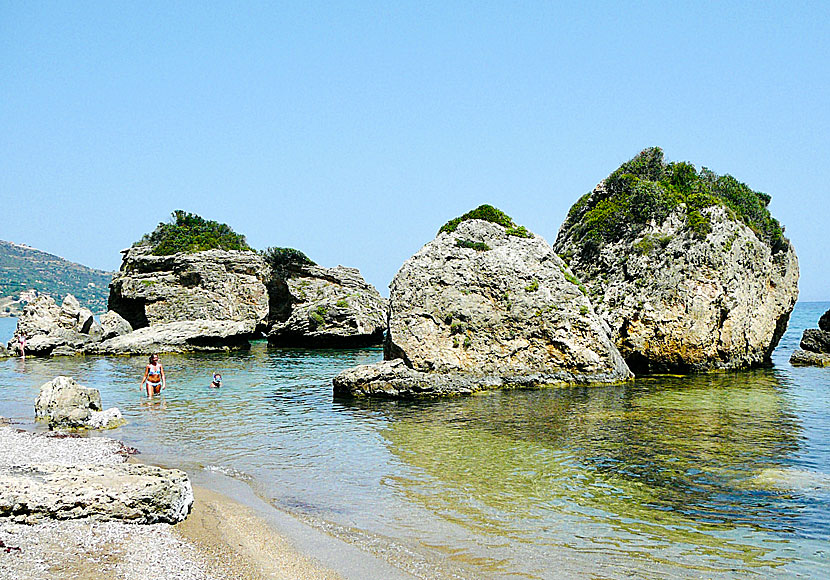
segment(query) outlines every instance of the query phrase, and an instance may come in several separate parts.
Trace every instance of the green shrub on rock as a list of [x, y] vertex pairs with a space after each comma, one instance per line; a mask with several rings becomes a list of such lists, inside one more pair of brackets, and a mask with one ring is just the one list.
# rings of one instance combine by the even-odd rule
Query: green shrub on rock
[[744, 223], [776, 252], [787, 247], [780, 223], [772, 217], [767, 207], [771, 199], [768, 194], [754, 191], [730, 175], [720, 176], [705, 167], [698, 171], [693, 164], [686, 162], [665, 162], [661, 148], [653, 147], [644, 150], [632, 159], [624, 163], [606, 178], [604, 195], [600, 196], [584, 195], [570, 208], [565, 227], [575, 227], [583, 249], [592, 250], [604, 242], [613, 242], [631, 234], [636, 234], [652, 220], [659, 223], [680, 206], [685, 208], [685, 227], [697, 237], [704, 238], [711, 230], [710, 218], [704, 210], [715, 205], [726, 207], [731, 217]]
[[260, 253], [271, 268], [275, 270], [281, 269], [291, 265], [316, 265], [306, 254], [301, 251], [293, 248], [281, 247], [269, 247]]
[[168, 223], [160, 223], [153, 232], [146, 234], [134, 245], [149, 245], [153, 255], [170, 255], [178, 253], [194, 253], [214, 249], [254, 251], [248, 245], [244, 235], [238, 234], [227, 224], [205, 219], [197, 215], [181, 210], [176, 210], [171, 214], [172, 220]]
[[468, 220], [477, 219], [498, 224], [506, 228], [506, 234], [518, 237], [532, 238], [533, 234], [524, 227], [516, 224], [513, 219], [502, 211], [488, 204], [484, 204], [458, 217], [454, 218], [441, 227], [438, 233], [446, 232], [450, 233], [455, 231], [460, 223]]

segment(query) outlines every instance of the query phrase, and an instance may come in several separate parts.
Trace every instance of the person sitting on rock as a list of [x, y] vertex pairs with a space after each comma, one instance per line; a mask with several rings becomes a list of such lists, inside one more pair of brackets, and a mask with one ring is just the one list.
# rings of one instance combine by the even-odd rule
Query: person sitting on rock
[[148, 363], [145, 370], [145, 374], [141, 384], [140, 388], [146, 388], [148, 398], [153, 398], [154, 395], [159, 395], [166, 387], [166, 380], [163, 368], [159, 360], [159, 356], [155, 353], [150, 355]]
[[218, 373], [214, 373], [213, 375], [213, 379], [210, 385], [213, 388], [218, 388], [222, 386], [222, 378], [220, 374]]

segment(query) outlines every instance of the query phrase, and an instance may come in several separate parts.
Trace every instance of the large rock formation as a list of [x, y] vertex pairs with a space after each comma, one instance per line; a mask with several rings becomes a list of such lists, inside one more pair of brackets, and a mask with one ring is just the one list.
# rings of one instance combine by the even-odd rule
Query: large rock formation
[[250, 346], [248, 340], [253, 330], [250, 321], [216, 321], [197, 320], [165, 323], [142, 328], [126, 334], [115, 336], [102, 342], [87, 345], [86, 352], [92, 354], [111, 355], [134, 354], [148, 354], [161, 352], [176, 353], [212, 351], [226, 351], [232, 349], [243, 349]]
[[61, 354], [74, 354], [85, 349], [86, 345], [100, 340], [103, 332], [100, 324], [96, 323], [90, 310], [81, 306], [74, 296], [68, 294], [59, 307], [51, 296], [41, 295], [25, 307], [22, 315], [18, 318], [17, 327], [13, 338], [8, 345], [10, 350], [19, 352], [22, 337], [26, 338], [25, 354], [37, 356], [45, 356]]
[[102, 402], [99, 390], [82, 386], [69, 377], [59, 376], [51, 381], [41, 386], [38, 398], [35, 403], [35, 420], [46, 420], [50, 429], [95, 429], [112, 428], [125, 424], [120, 411], [116, 408], [102, 410]]
[[802, 336], [800, 343], [801, 348], [793, 352], [790, 359], [791, 364], [799, 366], [830, 366], [830, 309], [821, 316], [818, 325], [819, 329], [805, 329]]
[[0, 467], [0, 517], [7, 517], [15, 521], [34, 523], [45, 518], [60, 519], [73, 519], [86, 518], [97, 521], [115, 520], [136, 523], [177, 523], [185, 519], [193, 502], [192, 487], [186, 474], [179, 470], [137, 464], [85, 465], [70, 466], [49, 464], [39, 464], [4, 468]]
[[365, 281], [357, 269], [344, 267], [326, 268], [307, 263], [293, 263], [277, 269], [269, 287], [271, 307], [267, 332], [268, 342], [276, 346], [327, 347], [359, 347], [382, 343], [386, 322], [386, 302], [376, 289]]
[[585, 285], [599, 314], [610, 327], [614, 342], [634, 372], [677, 372], [745, 368], [769, 363], [770, 355], [783, 334], [797, 298], [798, 264], [795, 252], [765, 208], [770, 196], [752, 191], [729, 176], [719, 177], [705, 169], [698, 174], [691, 164], [664, 164], [660, 150], [647, 150], [622, 167], [573, 206], [553, 246]]
[[[148, 246], [137, 246], [123, 251], [123, 264], [111, 283], [109, 307], [138, 331], [151, 326], [156, 334], [171, 331], [177, 336], [174, 343], [163, 337], [154, 341], [159, 350], [201, 350], [202, 343], [208, 348], [247, 346], [247, 339], [265, 320], [268, 313], [268, 296], [265, 284], [269, 274], [268, 267], [257, 253], [250, 251], [210, 250], [191, 254], [181, 253], [165, 256], [151, 255]], [[130, 334], [108, 339], [117, 340], [119, 345], [129, 343]], [[144, 336], [133, 337], [138, 345], [147, 344]], [[95, 351], [109, 352], [105, 343]], [[181, 325], [174, 327], [164, 327], [174, 323]], [[183, 322], [192, 323], [188, 326], [181, 326]]]
[[479, 219], [467, 219], [456, 224], [455, 230], [442, 232], [405, 263], [392, 281], [389, 302], [389, 324], [383, 363], [346, 370], [334, 379], [335, 394], [351, 396], [389, 396], [406, 397], [460, 393], [505, 386], [532, 386], [556, 383], [611, 383], [632, 377], [620, 354], [608, 338], [608, 330], [569, 271], [544, 240], [527, 232], [524, 228], [507, 227]]

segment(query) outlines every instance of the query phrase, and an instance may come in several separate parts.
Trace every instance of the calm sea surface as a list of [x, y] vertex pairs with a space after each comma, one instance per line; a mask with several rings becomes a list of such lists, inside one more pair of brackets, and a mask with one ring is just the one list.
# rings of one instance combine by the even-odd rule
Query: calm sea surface
[[[217, 472], [241, 480], [275, 507], [383, 558], [422, 578], [753, 578], [830, 578], [830, 369], [794, 368], [787, 361], [805, 327], [813, 327], [830, 304], [799, 303], [774, 358], [775, 368], [747, 372], [641, 378], [625, 386], [504, 391], [430, 402], [345, 402], [332, 399], [331, 378], [345, 367], [381, 360], [381, 350], [325, 351], [270, 349], [261, 342], [246, 353], [184, 356], [162, 355], [169, 386], [163, 399], [148, 404], [138, 389], [146, 357], [27, 359], [0, 360], [0, 414], [31, 425], [38, 386], [62, 373], [101, 391], [105, 407], [118, 406], [130, 423], [106, 434], [139, 448], [145, 461], [184, 468], [194, 474]], [[16, 320], [0, 319], [0, 339], [9, 339]], [[220, 391], [208, 387], [213, 370], [223, 373], [225, 385]]]

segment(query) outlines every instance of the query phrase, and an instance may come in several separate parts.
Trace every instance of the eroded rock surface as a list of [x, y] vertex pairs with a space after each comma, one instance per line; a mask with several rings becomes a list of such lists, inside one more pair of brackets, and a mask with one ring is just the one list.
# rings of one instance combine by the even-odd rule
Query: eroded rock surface
[[376, 289], [365, 281], [357, 269], [340, 266], [329, 268], [308, 264], [296, 264], [281, 270], [270, 285], [271, 309], [267, 334], [269, 343], [278, 346], [331, 347], [358, 347], [381, 343], [386, 323], [386, 302]]
[[179, 470], [170, 470], [152, 466], [125, 463], [112, 465], [82, 465], [72, 466], [45, 464], [0, 468], [0, 517], [7, 517], [15, 521], [36, 522], [44, 518], [67, 519], [87, 518], [98, 521], [118, 520], [136, 523], [176, 523], [186, 518], [193, 501], [192, 487], [186, 474]]
[[254, 321], [213, 321], [195, 320], [158, 324], [111, 338], [102, 342], [88, 345], [87, 352], [91, 354], [111, 355], [128, 354], [146, 354], [166, 352], [226, 351], [232, 349], [244, 349], [250, 346], [248, 339], [254, 332], [256, 328]]
[[[648, 219], [608, 235], [609, 239], [597, 239], [597, 214], [612, 202], [604, 183], [575, 205], [561, 229], [553, 248], [564, 257], [588, 291], [598, 312], [610, 328], [613, 340], [634, 372], [681, 372], [744, 368], [768, 364], [772, 352], [783, 334], [798, 295], [798, 262], [792, 245], [785, 240], [771, 247], [725, 207], [717, 204], [692, 211], [682, 204], [660, 219]], [[711, 231], [691, 229], [692, 218], [709, 225]], [[611, 213], [603, 227], [617, 227]]]
[[805, 329], [800, 342], [800, 349], [795, 351], [791, 356], [790, 363], [799, 366], [830, 366], [830, 309], [821, 316], [818, 323], [819, 329]]
[[[145, 246], [136, 246], [124, 251], [122, 266], [112, 280], [109, 307], [128, 323], [136, 332], [129, 334], [115, 335], [94, 348], [94, 352], [146, 352], [147, 344], [156, 344], [159, 350], [207, 350], [248, 345], [247, 340], [257, 327], [264, 324], [268, 311], [268, 296], [265, 284], [270, 272], [261, 257], [253, 251], [210, 250], [191, 254], [180, 253], [168, 256], [153, 256]], [[133, 335], [148, 327], [155, 331]], [[131, 351], [129, 344], [138, 345]], [[158, 335], [153, 339], [147, 337], [152, 334]]]
[[609, 383], [628, 379], [632, 375], [608, 335], [608, 330], [567, 268], [542, 237], [509, 235], [505, 226], [473, 218], [460, 223], [454, 232], [442, 232], [402, 266], [390, 286], [388, 333], [385, 346], [385, 362], [343, 372], [333, 381], [337, 395], [360, 396], [374, 395], [400, 397], [460, 393], [504, 386], [529, 386], [556, 383]]
[[74, 296], [68, 294], [59, 307], [49, 295], [41, 295], [25, 307], [22, 315], [18, 318], [16, 330], [13, 338], [8, 345], [10, 350], [19, 352], [22, 337], [26, 338], [25, 351], [27, 355], [42, 356], [75, 354], [84, 350], [86, 345], [99, 341], [103, 333], [101, 326], [95, 322], [91, 311], [81, 306]]
[[35, 419], [47, 421], [50, 429], [66, 428], [71, 429], [100, 429], [117, 427], [124, 423], [121, 413], [116, 407], [103, 412], [100, 392], [96, 389], [88, 388], [79, 384], [70, 377], [59, 376], [51, 381], [41, 386], [38, 397], [35, 403]]

